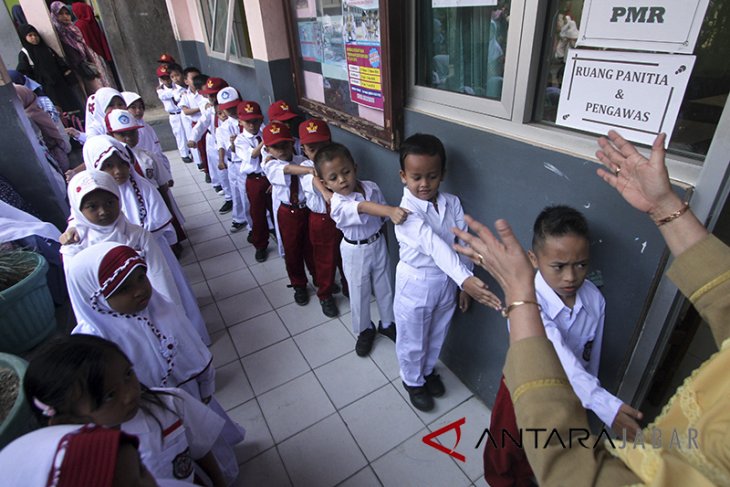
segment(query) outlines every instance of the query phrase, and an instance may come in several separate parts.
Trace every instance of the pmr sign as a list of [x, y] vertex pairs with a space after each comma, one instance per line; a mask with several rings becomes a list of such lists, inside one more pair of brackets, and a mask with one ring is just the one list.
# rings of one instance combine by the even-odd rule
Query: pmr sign
[[577, 41], [577, 47], [593, 47], [692, 54], [705, 15], [709, 0], [585, 0], [580, 25], [580, 35]]
[[671, 136], [688, 81], [695, 61], [695, 56], [602, 51], [571, 49], [567, 58], [556, 122], [560, 125], [604, 135], [609, 129], [614, 129], [630, 140], [650, 145], [658, 133], [664, 132]]

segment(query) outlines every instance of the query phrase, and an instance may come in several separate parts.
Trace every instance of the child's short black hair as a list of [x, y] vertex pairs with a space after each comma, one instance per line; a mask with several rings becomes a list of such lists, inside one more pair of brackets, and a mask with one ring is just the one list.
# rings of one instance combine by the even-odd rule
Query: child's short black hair
[[196, 90], [198, 90], [202, 89], [209, 78], [210, 77], [204, 74], [199, 74], [193, 78], [193, 84]]
[[589, 239], [589, 229], [587, 221], [582, 213], [571, 207], [564, 205], [555, 205], [544, 208], [535, 221], [533, 229], [532, 249], [536, 250], [540, 248], [548, 237], [561, 237], [567, 235], [575, 235]]
[[333, 142], [319, 149], [316, 154], [314, 162], [316, 171], [321, 177], [321, 166], [325, 163], [339, 157], [348, 160], [354, 165], [355, 163], [353, 158], [348, 148], [342, 144]]
[[176, 71], [182, 73], [183, 71], [183, 69], [181, 65], [177, 63], [173, 63], [168, 65], [168, 72]]
[[186, 77], [187, 77], [188, 74], [192, 72], [196, 73], [201, 74], [201, 72], [199, 68], [192, 66], [188, 66], [190, 67], [186, 67], [182, 72], [183, 76]]
[[66, 411], [72, 410], [74, 402], [85, 395], [92, 399], [92, 408], [96, 409], [101, 406], [105, 394], [104, 387], [104, 378], [109, 357], [116, 353], [128, 359], [122, 350], [114, 343], [96, 336], [77, 334], [47, 343], [29, 363], [23, 383], [23, 388], [27, 399], [31, 404], [31, 408], [41, 420], [46, 420], [33, 402], [34, 398], [46, 405]]
[[446, 167], [446, 154], [445, 149], [440, 139], [435, 136], [428, 134], [417, 133], [409, 137], [401, 143], [400, 150], [400, 164], [401, 170], [404, 170], [404, 161], [408, 155], [426, 155], [431, 156], [438, 155], [441, 161], [442, 174]]

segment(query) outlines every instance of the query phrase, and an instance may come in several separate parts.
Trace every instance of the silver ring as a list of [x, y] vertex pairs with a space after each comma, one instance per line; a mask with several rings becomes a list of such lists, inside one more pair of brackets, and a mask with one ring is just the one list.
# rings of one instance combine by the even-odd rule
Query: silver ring
[[484, 263], [484, 260], [482, 255], [478, 253], [476, 253], [477, 256], [479, 260], [481, 266], [482, 265], [483, 267]]

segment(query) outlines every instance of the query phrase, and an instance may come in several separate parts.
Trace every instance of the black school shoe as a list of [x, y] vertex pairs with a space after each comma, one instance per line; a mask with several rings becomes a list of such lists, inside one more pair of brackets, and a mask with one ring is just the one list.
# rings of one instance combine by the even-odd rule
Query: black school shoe
[[219, 214], [225, 214], [231, 212], [233, 207], [232, 202], [232, 200], [226, 200], [225, 202], [218, 211], [219, 211]]
[[250, 230], [247, 236], [247, 242], [251, 244], [253, 244], [253, 234]]
[[368, 355], [372, 349], [373, 344], [375, 337], [376, 329], [371, 321], [370, 327], [360, 333], [357, 338], [355, 349], [357, 356], [364, 357]]
[[323, 313], [328, 317], [333, 318], [338, 316], [339, 312], [335, 302], [334, 298], [330, 296], [330, 297], [320, 301]]
[[382, 326], [382, 322], [379, 322], [377, 330], [379, 334], [383, 335], [390, 339], [391, 341], [396, 342], [396, 326], [393, 322], [390, 327], [385, 328]]
[[187, 156], [186, 157], [182, 157], [182, 161], [185, 163], [192, 163], [193, 161], [193, 159], [191, 157]]
[[445, 388], [439, 376], [434, 369], [431, 374], [425, 377], [425, 387], [429, 395], [433, 397], [439, 397], [443, 396], [445, 392]]
[[264, 248], [260, 249], [256, 249], [255, 254], [255, 260], [260, 263], [266, 261], [267, 257], [267, 248]]
[[306, 287], [294, 287], [294, 298], [296, 303], [301, 306], [308, 304], [309, 298], [308, 292]]
[[411, 404], [417, 409], [426, 412], [431, 411], [434, 407], [434, 401], [432, 397], [428, 392], [425, 386], [409, 386], [403, 382], [403, 386], [408, 393]]
[[211, 183], [211, 179], [209, 174], [207, 172], [205, 175], [205, 183]]

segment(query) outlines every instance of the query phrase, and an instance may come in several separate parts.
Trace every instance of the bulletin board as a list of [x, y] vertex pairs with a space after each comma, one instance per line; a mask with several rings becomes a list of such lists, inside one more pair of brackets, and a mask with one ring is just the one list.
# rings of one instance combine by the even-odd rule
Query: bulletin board
[[401, 138], [405, 72], [402, 58], [405, 28], [403, 11], [405, 2], [385, 0], [284, 0], [289, 27], [288, 32], [299, 108], [330, 123], [390, 149], [398, 148]]

